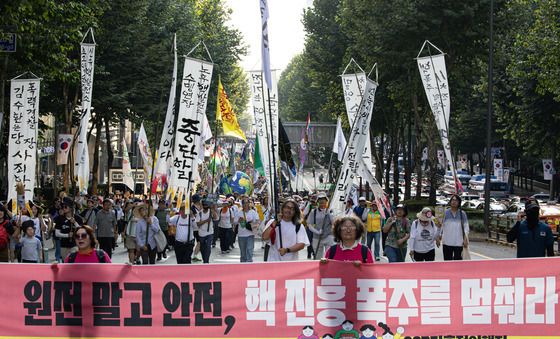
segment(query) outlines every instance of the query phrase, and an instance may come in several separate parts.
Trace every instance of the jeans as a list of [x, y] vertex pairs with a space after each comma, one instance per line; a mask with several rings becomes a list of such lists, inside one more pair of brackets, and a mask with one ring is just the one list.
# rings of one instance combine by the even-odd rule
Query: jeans
[[220, 247], [222, 252], [228, 251], [233, 242], [234, 233], [232, 228], [224, 228], [218, 227], [220, 239]]
[[200, 250], [202, 257], [204, 263], [209, 263], [209, 260], [211, 252], [212, 247], [213, 234], [209, 234], [209, 235], [202, 237], [200, 237]]
[[388, 258], [389, 262], [404, 262], [405, 260], [405, 256], [407, 252], [407, 248], [405, 247], [399, 248], [395, 248], [390, 246], [386, 246], [384, 250], [386, 255]]
[[174, 251], [176, 256], [177, 264], [190, 264], [191, 262], [191, 257], [193, 252], [194, 246], [194, 240], [189, 241], [191, 242], [187, 242], [175, 241]]
[[54, 239], [55, 247], [55, 257], [56, 261], [60, 263], [63, 262], [63, 259], [61, 255], [61, 240], [59, 239]]
[[444, 260], [462, 260], [462, 253], [463, 247], [461, 246], [453, 246], [443, 245], [443, 250]]
[[254, 242], [254, 237], [253, 235], [251, 236], [243, 237], [239, 237], [238, 239], [240, 251], [240, 262], [253, 262]]
[[374, 256], [376, 261], [380, 258], [381, 232], [379, 231], [377, 232], [367, 232], [367, 245], [371, 250], [372, 248], [372, 242], [375, 241], [374, 244]]

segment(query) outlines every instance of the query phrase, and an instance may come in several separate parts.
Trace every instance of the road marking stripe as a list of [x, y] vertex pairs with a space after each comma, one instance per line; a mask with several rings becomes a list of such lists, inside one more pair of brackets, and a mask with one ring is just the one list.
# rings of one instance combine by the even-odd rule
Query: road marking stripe
[[480, 254], [476, 252], [470, 251], [471, 255], [475, 255], [489, 260], [494, 260], [495, 258], [490, 257]]

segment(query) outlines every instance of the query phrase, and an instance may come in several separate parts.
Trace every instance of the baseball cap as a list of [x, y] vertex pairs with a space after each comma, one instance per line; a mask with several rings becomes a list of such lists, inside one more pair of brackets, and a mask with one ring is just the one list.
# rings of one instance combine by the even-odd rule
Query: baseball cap
[[362, 197], [359, 198], [359, 201], [366, 201], [366, 198], [362, 196]]

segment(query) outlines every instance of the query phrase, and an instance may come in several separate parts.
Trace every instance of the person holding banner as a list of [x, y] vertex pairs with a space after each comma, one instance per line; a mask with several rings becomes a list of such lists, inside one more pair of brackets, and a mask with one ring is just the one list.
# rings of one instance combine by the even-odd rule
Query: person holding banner
[[333, 245], [334, 241], [332, 234], [332, 222], [331, 215], [327, 209], [328, 203], [328, 197], [324, 193], [317, 196], [318, 207], [312, 209], [307, 217], [307, 222], [308, 230], [313, 234], [312, 241], [311, 240], [314, 255], [314, 259], [322, 258], [325, 252], [325, 247], [327, 248]]
[[193, 229], [195, 224], [195, 218], [186, 214], [185, 207], [183, 204], [179, 209], [179, 213], [170, 218], [169, 224], [175, 226], [176, 232], [175, 237], [174, 248], [177, 264], [191, 264], [191, 257], [194, 249], [195, 241]]
[[[84, 224], [80, 215], [74, 215], [74, 203], [69, 197], [65, 197], [61, 205], [63, 213], [54, 219], [55, 229], [55, 236], [60, 240], [61, 252], [61, 258], [66, 258], [75, 244], [73, 237], [76, 229]], [[58, 258], [57, 258], [57, 260], [63, 260]]]
[[[463, 248], [467, 248], [469, 243], [468, 239], [469, 229], [468, 219], [466, 213], [460, 209], [461, 203], [461, 199], [459, 195], [453, 194], [449, 200], [450, 208], [446, 210], [442, 223], [442, 230], [440, 238], [441, 240], [443, 237], [443, 250], [444, 260], [463, 260], [462, 255]], [[437, 241], [438, 247], [440, 241]]]
[[262, 241], [270, 241], [270, 249], [267, 261], [295, 261], [299, 259], [298, 256], [299, 251], [310, 245], [305, 228], [301, 223], [301, 212], [297, 203], [294, 200], [290, 199], [284, 202], [281, 207], [281, 219], [278, 223], [274, 220], [270, 220], [266, 225], [262, 235]]
[[152, 207], [143, 203], [135, 207], [133, 214], [137, 218], [136, 229], [136, 238], [137, 246], [139, 249], [142, 260], [143, 265], [149, 264], [153, 266], [156, 262], [156, 255], [157, 249], [155, 237], [155, 233], [160, 231], [158, 220], [155, 216], [150, 214]]
[[215, 203], [214, 205], [210, 200], [203, 199], [202, 204], [202, 210], [197, 213], [196, 218], [196, 223], [198, 230], [199, 239], [200, 245], [200, 250], [202, 257], [203, 263], [209, 263], [211, 252], [212, 246], [212, 242], [214, 231], [214, 221], [217, 221], [219, 218]]
[[107, 253], [101, 249], [96, 249], [97, 242], [94, 231], [91, 227], [84, 225], [77, 228], [74, 235], [75, 243], [78, 249], [77, 251], [69, 254], [65, 259], [65, 263], [111, 263], [111, 260]]
[[396, 208], [396, 215], [388, 218], [383, 230], [387, 235], [386, 243], [384, 251], [390, 262], [404, 262], [407, 251], [406, 245], [410, 235], [410, 229], [409, 220], [407, 217], [407, 209], [405, 205], [399, 204]]
[[354, 216], [341, 216], [343, 217], [336, 218], [332, 227], [335, 240], [337, 244], [331, 246], [325, 253], [325, 258], [320, 259], [323, 264], [328, 259], [342, 261], [349, 261], [353, 262], [355, 266], [359, 266], [363, 263], [374, 263], [373, 257], [371, 252], [367, 246], [360, 243], [360, 240], [366, 231], [364, 225], [358, 217]]

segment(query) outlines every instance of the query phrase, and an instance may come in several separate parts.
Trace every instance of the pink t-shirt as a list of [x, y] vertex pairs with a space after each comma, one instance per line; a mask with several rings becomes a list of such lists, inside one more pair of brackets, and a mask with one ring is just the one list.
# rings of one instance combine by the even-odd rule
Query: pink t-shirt
[[[357, 246], [352, 249], [347, 249], [343, 250], [339, 243], [337, 246], [336, 251], [332, 260], [343, 261], [363, 261], [362, 254], [362, 244], [357, 244]], [[371, 251], [368, 248], [367, 254], [367, 258], [366, 263], [374, 263]], [[330, 252], [331, 248], [329, 248], [325, 254], [325, 258], [330, 258]]]
[[[99, 263], [99, 259], [95, 250], [94, 250], [87, 254], [82, 254], [78, 252], [76, 256], [74, 264], [75, 263]], [[111, 263], [111, 260], [108, 255], [104, 251], [105, 263]], [[65, 262], [66, 263], [70, 262], [69, 261], [69, 256], [66, 257]]]

